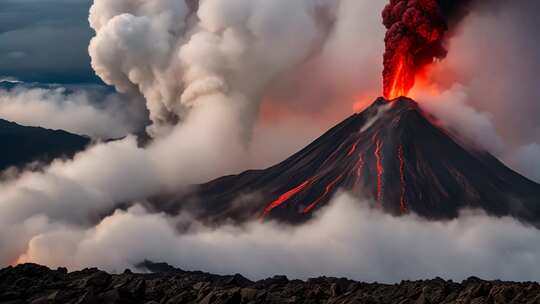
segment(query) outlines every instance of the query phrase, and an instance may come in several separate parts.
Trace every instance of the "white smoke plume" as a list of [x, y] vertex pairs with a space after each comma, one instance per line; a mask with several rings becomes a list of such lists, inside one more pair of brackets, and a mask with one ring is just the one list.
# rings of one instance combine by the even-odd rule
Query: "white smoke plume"
[[[20, 85], [10, 90], [0, 89], [0, 117], [27, 126], [38, 126], [53, 129], [61, 129], [74, 133], [102, 139], [120, 138], [143, 127], [145, 121], [144, 112], [135, 102], [126, 102], [125, 97], [114, 93], [95, 96], [83, 89], [77, 89], [73, 92], [68, 92], [64, 87], [48, 88], [27, 88], [17, 81]], [[94, 100], [96, 96], [100, 100]]]
[[228, 97], [242, 112], [241, 118], [248, 128], [253, 124], [262, 93], [275, 77], [305, 60], [320, 43], [324, 36], [324, 29], [318, 24], [317, 10], [330, 6], [331, 1], [304, 0], [300, 1], [228, 0], [201, 1], [197, 12], [191, 11], [185, 1], [156, 0], [148, 2], [125, 0], [112, 2], [103, 0], [96, 0], [90, 11], [90, 23], [97, 36], [91, 41], [89, 49], [93, 67], [102, 79], [123, 92], [136, 91], [145, 97], [153, 125], [150, 130], [153, 135], [169, 132], [173, 123], [186, 117], [187, 111], [207, 96]]
[[417, 99], [425, 109], [435, 114], [449, 126], [473, 140], [483, 148], [499, 157], [513, 168], [540, 183], [537, 164], [540, 160], [537, 153], [531, 153], [540, 141], [540, 125], [537, 118], [540, 113], [540, 105], [537, 101], [540, 97], [540, 92], [537, 88], [538, 71], [540, 67], [540, 60], [538, 56], [540, 45], [534, 29], [538, 27], [540, 22], [536, 17], [536, 12], [540, 7], [540, 2], [531, 0], [507, 1], [493, 0], [483, 2], [482, 9], [474, 11], [464, 21], [458, 34], [450, 41], [448, 58], [434, 66], [433, 79], [443, 93], [437, 96], [428, 96], [420, 94]]
[[395, 282], [405, 279], [422, 279], [438, 276], [451, 279], [461, 280], [473, 275], [488, 279], [525, 280], [540, 280], [540, 272], [536, 266], [540, 261], [540, 236], [535, 228], [525, 226], [510, 218], [492, 218], [478, 212], [467, 212], [458, 219], [447, 222], [429, 222], [412, 216], [394, 217], [369, 208], [344, 193], [337, 197], [329, 208], [320, 213], [317, 220], [296, 228], [283, 227], [273, 223], [254, 222], [243, 228], [228, 226], [216, 230], [201, 229], [179, 236], [175, 229], [177, 219], [161, 214], [147, 214], [143, 208], [136, 206], [126, 211], [118, 211], [90, 229], [79, 229], [67, 226], [49, 227], [49, 231], [35, 237], [30, 241], [27, 253], [23, 258], [54, 266], [69, 265], [72, 269], [96, 265], [111, 271], [121, 271], [143, 260], [166, 261], [184, 269], [209, 271], [222, 274], [241, 273], [255, 280], [279, 274], [302, 279], [324, 275], [351, 278], [364, 281]]

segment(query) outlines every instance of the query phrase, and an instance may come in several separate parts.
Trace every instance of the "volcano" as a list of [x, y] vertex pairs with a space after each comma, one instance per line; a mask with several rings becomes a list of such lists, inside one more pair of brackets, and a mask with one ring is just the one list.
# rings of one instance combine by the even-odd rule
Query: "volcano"
[[206, 223], [221, 223], [226, 221], [243, 222], [256, 218], [271, 219], [294, 224], [309, 220], [317, 210], [326, 206], [338, 191], [343, 190], [357, 196], [360, 200], [393, 215], [400, 215], [412, 212], [424, 218], [435, 220], [456, 218], [463, 208], [481, 209], [493, 216], [511, 216], [536, 226], [540, 223], [540, 185], [516, 173], [490, 154], [462, 140], [454, 134], [438, 126], [437, 119], [422, 111], [416, 102], [408, 98], [402, 97], [389, 101], [381, 97], [365, 110], [346, 119], [306, 147], [281, 163], [263, 170], [252, 170], [236, 175], [222, 177], [208, 183], [196, 186], [181, 194], [163, 196], [153, 200], [153, 205], [168, 212], [177, 213], [182, 210], [188, 210]]

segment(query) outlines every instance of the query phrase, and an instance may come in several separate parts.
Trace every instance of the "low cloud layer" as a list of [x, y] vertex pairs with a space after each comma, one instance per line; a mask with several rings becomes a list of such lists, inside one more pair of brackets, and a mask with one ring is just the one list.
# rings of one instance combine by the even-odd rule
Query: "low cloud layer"
[[54, 266], [67, 265], [74, 268], [96, 265], [112, 271], [120, 271], [143, 260], [166, 261], [184, 269], [202, 270], [226, 274], [241, 273], [253, 279], [258, 279], [282, 273], [293, 278], [305, 278], [325, 275], [351, 278], [366, 281], [395, 282], [405, 279], [423, 279], [438, 276], [450, 279], [460, 280], [473, 275], [488, 279], [525, 280], [540, 280], [540, 271], [536, 266], [540, 261], [540, 236], [537, 230], [523, 225], [510, 218], [492, 218], [480, 213], [467, 212], [458, 219], [447, 222], [428, 222], [412, 216], [393, 217], [372, 209], [343, 193], [312, 222], [297, 228], [284, 227], [273, 223], [254, 222], [243, 228], [228, 226], [215, 230], [201, 228], [188, 234], [179, 235], [174, 228], [179, 219], [159, 214], [148, 214], [139, 206], [112, 214], [94, 227], [83, 230], [67, 226], [50, 227], [49, 231], [32, 238], [25, 259]]
[[119, 138], [144, 128], [145, 120], [145, 111], [139, 104], [129, 100], [129, 97], [111, 93], [104, 93], [94, 92], [80, 88], [73, 91], [62, 87], [27, 87], [13, 78], [10, 82], [18, 85], [12, 89], [0, 89], [0, 118], [16, 122], [23, 125], [36, 126], [53, 129], [61, 129], [74, 133], [104, 139]]

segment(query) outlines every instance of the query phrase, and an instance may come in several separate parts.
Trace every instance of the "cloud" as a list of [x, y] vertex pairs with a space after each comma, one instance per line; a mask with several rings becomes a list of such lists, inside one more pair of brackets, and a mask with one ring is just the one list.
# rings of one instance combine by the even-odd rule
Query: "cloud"
[[526, 145], [518, 147], [518, 148], [510, 152], [506, 157], [510, 165], [516, 170], [521, 173], [526, 175], [530, 178], [537, 182], [540, 182], [540, 144], [536, 143], [531, 143]]
[[62, 87], [35, 87], [27, 86], [20, 82], [7, 79], [10, 83], [19, 84], [11, 89], [0, 89], [0, 118], [16, 122], [23, 125], [32, 126], [38, 126], [53, 129], [62, 129], [70, 132], [102, 139], [119, 138], [143, 128], [145, 123], [145, 112], [135, 102], [126, 101], [129, 97], [111, 93], [93, 92], [89, 89], [78, 88], [73, 91]]
[[53, 82], [60, 83], [100, 82], [91, 69], [87, 48], [92, 32], [87, 23], [88, 10], [91, 1], [85, 0], [75, 0], [71, 1], [59, 0], [3, 0], [0, 15], [0, 69], [3, 73], [15, 76], [24, 81], [33, 81], [49, 83]]
[[464, 138], [467, 144], [486, 150], [499, 156], [504, 150], [504, 144], [503, 140], [496, 130], [492, 119], [492, 115], [488, 112], [481, 112], [470, 105], [468, 90], [469, 89], [461, 85], [457, 84], [450, 88], [436, 95], [432, 95], [419, 93], [418, 98], [421, 102], [421, 107], [441, 120], [445, 127], [452, 130], [458, 135]]
[[367, 207], [346, 194], [342, 194], [312, 222], [293, 228], [271, 223], [254, 222], [242, 228], [230, 226], [213, 229], [201, 228], [186, 234], [178, 234], [174, 227], [178, 219], [161, 214], [149, 214], [138, 205], [126, 211], [118, 211], [90, 229], [77, 229], [61, 227], [35, 237], [30, 241], [26, 259], [54, 266], [66, 264], [73, 268], [97, 265], [111, 271], [119, 271], [145, 259], [168, 262], [184, 269], [202, 270], [226, 274], [239, 272], [253, 279], [259, 279], [278, 274], [302, 279], [323, 275], [351, 278], [364, 281], [396, 282], [402, 279], [421, 279], [438, 276], [449, 279], [460, 280], [472, 275], [489, 279], [522, 280], [539, 280], [540, 273], [535, 266], [540, 260], [539, 236], [536, 229], [525, 226], [510, 218], [491, 218], [480, 212], [466, 212], [458, 219], [447, 222], [429, 222], [413, 216], [393, 217]]

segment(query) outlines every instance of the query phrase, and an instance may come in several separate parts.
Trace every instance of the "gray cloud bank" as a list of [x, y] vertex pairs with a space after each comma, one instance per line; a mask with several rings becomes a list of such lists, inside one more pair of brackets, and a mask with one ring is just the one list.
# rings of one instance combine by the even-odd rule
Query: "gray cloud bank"
[[95, 90], [90, 87], [78, 87], [71, 90], [61, 86], [52, 86], [32, 87], [13, 79], [5, 78], [15, 87], [7, 89], [0, 88], [0, 117], [26, 126], [38, 126], [53, 129], [62, 129], [73, 133], [90, 136], [94, 138], [103, 139], [119, 138], [143, 129], [146, 121], [144, 109], [134, 101], [130, 101], [128, 96], [124, 96], [114, 93], [108, 93]]
[[350, 278], [366, 281], [395, 282], [405, 279], [423, 279], [437, 276], [458, 280], [474, 275], [489, 279], [524, 280], [540, 280], [540, 270], [536, 266], [540, 261], [540, 235], [536, 229], [521, 224], [510, 218], [491, 218], [481, 213], [467, 212], [458, 219], [447, 222], [430, 222], [411, 216], [393, 217], [372, 209], [343, 193], [312, 222], [296, 228], [285, 227], [272, 223], [254, 222], [243, 228], [228, 226], [215, 230], [202, 228], [187, 234], [179, 235], [174, 228], [179, 219], [160, 214], [148, 214], [138, 205], [126, 211], [118, 211], [91, 229], [80, 229], [63, 226], [52, 227], [30, 241], [27, 254], [24, 258], [53, 266], [68, 265], [73, 268], [97, 265], [111, 271], [119, 271], [145, 259], [168, 262], [185, 269], [202, 270], [226, 274], [239, 272], [253, 279], [259, 279], [278, 274], [284, 274], [294, 278], [305, 278], [325, 275]]
[[91, 68], [87, 48], [89, 40], [92, 36], [92, 32], [88, 25], [87, 18], [91, 0], [2, 0], [0, 11], [0, 73], [14, 76], [24, 81], [65, 83], [100, 82]]

